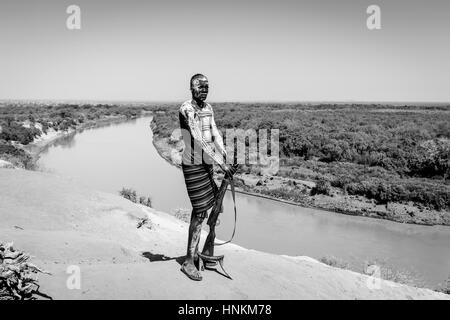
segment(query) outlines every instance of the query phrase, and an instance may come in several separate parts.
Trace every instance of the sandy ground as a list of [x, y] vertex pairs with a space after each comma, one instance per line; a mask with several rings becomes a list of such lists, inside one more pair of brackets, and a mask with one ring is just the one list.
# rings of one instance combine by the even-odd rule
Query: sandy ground
[[[282, 256], [250, 250], [231, 244], [216, 249], [216, 254], [225, 254], [225, 266], [234, 279], [229, 280], [215, 271], [205, 271], [201, 282], [190, 281], [179, 269], [186, 249], [187, 224], [165, 213], [132, 203], [116, 195], [94, 191], [61, 177], [52, 174], [15, 169], [0, 169], [0, 242], [14, 241], [16, 247], [31, 254], [36, 264], [53, 274], [38, 276], [42, 292], [56, 299], [449, 299], [449, 296], [425, 289], [419, 289], [381, 280], [377, 281], [365, 275], [328, 266], [307, 257], [294, 257]], [[147, 217], [150, 221], [137, 229], [138, 222]]]

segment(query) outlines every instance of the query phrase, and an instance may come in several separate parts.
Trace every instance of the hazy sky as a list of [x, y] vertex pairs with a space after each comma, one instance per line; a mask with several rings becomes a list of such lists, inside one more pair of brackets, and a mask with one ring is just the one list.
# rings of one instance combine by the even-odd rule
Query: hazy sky
[[[205, 73], [210, 79], [210, 101], [342, 101], [349, 100], [372, 101], [450, 101], [450, 1], [380, 0], [327, 1], [310, 0], [306, 1], [190, 0], [141, 1], [135, 0], [41, 0], [37, 1], [0, 0], [0, 99], [59, 99], [179, 101], [190, 97], [188, 80], [193, 73]], [[72, 32], [66, 28], [66, 8], [73, 3], [81, 7], [82, 30]], [[371, 3], [381, 6], [382, 30], [369, 31], [366, 26], [366, 9]]]

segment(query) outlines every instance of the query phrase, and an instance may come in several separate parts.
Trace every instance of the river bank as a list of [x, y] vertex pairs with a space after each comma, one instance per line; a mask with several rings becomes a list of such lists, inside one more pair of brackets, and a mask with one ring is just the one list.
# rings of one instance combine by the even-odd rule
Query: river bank
[[[218, 253], [225, 255], [227, 270], [235, 280], [230, 280], [213, 271], [204, 271], [202, 283], [191, 281], [179, 270], [185, 253], [185, 244], [188, 225], [166, 213], [133, 203], [118, 196], [89, 189], [63, 177], [47, 173], [16, 169], [0, 169], [0, 225], [1, 242], [13, 241], [16, 248], [32, 255], [32, 262], [52, 275], [38, 274], [40, 291], [54, 299], [353, 299], [450, 299], [450, 296], [430, 290], [417, 288], [326, 265], [314, 259], [304, 256], [293, 257], [266, 253], [231, 244], [218, 248]], [[207, 234], [202, 232], [201, 243], [205, 240]]]
[[[35, 138], [33, 142], [29, 144], [25, 145], [20, 144], [16, 143], [15, 146], [27, 152], [31, 156], [32, 160], [33, 167], [35, 167], [37, 161], [38, 161], [40, 153], [53, 144], [67, 137], [83, 132], [84, 130], [104, 127], [113, 124], [117, 124], [139, 118], [137, 117], [128, 117], [124, 115], [117, 115], [115, 116], [107, 116], [99, 119], [93, 120], [89, 120], [83, 123], [78, 125], [75, 129], [71, 129], [62, 131], [56, 131], [52, 129], [46, 133], [42, 133], [39, 137]], [[140, 117], [153, 113], [149, 112], [143, 111]]]
[[[347, 195], [338, 188], [329, 187], [329, 194], [311, 194], [316, 185], [316, 181], [309, 181], [266, 174], [262, 175], [249, 173], [236, 173], [237, 186], [236, 191], [254, 196], [261, 197], [294, 205], [325, 210], [355, 216], [361, 216], [380, 219], [384, 219], [401, 223], [407, 223], [425, 225], [450, 225], [450, 213], [444, 210], [440, 211], [417, 206], [412, 203], [402, 203], [390, 202], [386, 204], [378, 204], [374, 201], [361, 196]], [[179, 137], [165, 137], [154, 133], [153, 143], [161, 157], [176, 167], [181, 167], [181, 155], [184, 145]], [[152, 131], [156, 128], [156, 124], [152, 120], [151, 127]]]
[[52, 143], [82, 130], [134, 119], [165, 107], [153, 104], [123, 104], [99, 103], [93, 104], [82, 102], [75, 103], [71, 102], [41, 102], [32, 102], [8, 103], [1, 109], [0, 116], [0, 159], [5, 161], [11, 166], [33, 170], [39, 153]]

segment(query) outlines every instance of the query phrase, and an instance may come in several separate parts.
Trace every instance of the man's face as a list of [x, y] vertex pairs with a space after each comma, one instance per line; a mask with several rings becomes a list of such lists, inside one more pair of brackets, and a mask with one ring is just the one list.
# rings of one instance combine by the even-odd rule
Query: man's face
[[206, 100], [208, 94], [209, 88], [208, 80], [205, 78], [200, 78], [198, 79], [194, 79], [191, 90], [193, 95], [194, 99], [202, 101]]

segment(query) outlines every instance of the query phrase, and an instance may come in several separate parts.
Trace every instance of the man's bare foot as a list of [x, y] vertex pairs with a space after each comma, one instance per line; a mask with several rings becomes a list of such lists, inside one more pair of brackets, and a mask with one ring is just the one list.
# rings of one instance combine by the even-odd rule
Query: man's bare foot
[[186, 274], [189, 278], [195, 281], [201, 281], [202, 279], [202, 277], [200, 273], [192, 262], [185, 261], [182, 266], [181, 269], [182, 272]]

